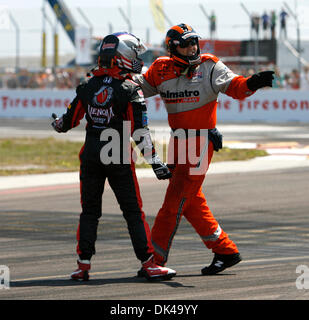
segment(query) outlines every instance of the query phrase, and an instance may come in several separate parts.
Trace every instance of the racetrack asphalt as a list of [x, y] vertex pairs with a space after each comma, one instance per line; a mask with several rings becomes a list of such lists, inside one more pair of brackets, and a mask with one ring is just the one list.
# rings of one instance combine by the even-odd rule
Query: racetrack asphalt
[[[103, 215], [100, 221], [97, 244], [97, 253], [92, 260], [91, 281], [79, 283], [69, 280], [69, 274], [76, 268], [75, 235], [80, 211], [78, 173], [73, 173], [62, 181], [56, 179], [51, 183], [47, 176], [40, 182], [33, 176], [28, 183], [18, 180], [26, 177], [11, 179], [12, 186], [5, 177], [0, 177], [0, 214], [1, 218], [0, 233], [0, 265], [8, 266], [10, 273], [10, 289], [0, 289], [0, 300], [120, 300], [182, 301], [237, 300], [309, 300], [309, 293], [306, 281], [297, 270], [302, 267], [309, 267], [309, 223], [308, 219], [309, 207], [308, 187], [309, 175], [308, 156], [284, 154], [251, 161], [220, 164], [212, 164], [203, 187], [209, 206], [222, 227], [236, 243], [244, 260], [237, 265], [215, 276], [202, 276], [199, 270], [212, 261], [212, 254], [203, 244], [199, 237], [185, 219], [182, 220], [171, 249], [168, 266], [177, 270], [177, 276], [169, 281], [153, 283], [135, 276], [140, 265], [135, 256], [129, 239], [126, 225], [112, 192], [107, 183], [103, 199]], [[163, 200], [167, 182], [156, 180], [149, 171], [138, 174], [146, 218], [151, 226]], [[261, 141], [254, 139], [241, 139], [242, 142], [269, 143], [275, 140], [269, 136]], [[286, 138], [286, 142], [296, 141], [304, 147], [304, 140]], [[231, 132], [230, 141], [237, 141], [231, 137], [237, 134]], [[287, 130], [286, 134], [297, 134]]]

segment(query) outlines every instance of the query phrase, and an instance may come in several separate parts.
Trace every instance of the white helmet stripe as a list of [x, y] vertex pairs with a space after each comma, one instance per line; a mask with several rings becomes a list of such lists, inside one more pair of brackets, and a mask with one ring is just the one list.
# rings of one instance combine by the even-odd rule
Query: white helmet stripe
[[202, 38], [196, 33], [192, 33], [194, 32], [190, 33], [189, 33], [182, 35], [182, 39], [186, 40], [188, 38], [195, 37]]

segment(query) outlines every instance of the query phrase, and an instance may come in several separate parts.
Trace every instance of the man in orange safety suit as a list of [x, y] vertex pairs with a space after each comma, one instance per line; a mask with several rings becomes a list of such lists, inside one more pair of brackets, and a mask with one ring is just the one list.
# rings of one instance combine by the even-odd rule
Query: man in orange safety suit
[[[273, 71], [266, 71], [255, 74], [248, 78], [235, 74], [214, 55], [200, 52], [198, 35], [188, 24], [179, 24], [168, 30], [165, 41], [170, 56], [157, 58], [144, 75], [138, 75], [133, 79], [142, 87], [145, 97], [159, 94], [163, 100], [168, 114], [168, 121], [173, 133], [169, 145], [169, 165], [173, 161], [172, 170], [172, 178], [170, 179], [163, 204], [156, 217], [152, 230], [152, 241], [155, 251], [155, 262], [163, 266], [167, 261], [170, 248], [182, 216], [188, 220], [200, 236], [207, 248], [212, 250], [214, 257], [212, 262], [209, 266], [202, 269], [202, 275], [212, 275], [236, 264], [242, 260], [236, 245], [219, 225], [208, 206], [202, 190], [202, 185], [214, 151], [222, 148], [222, 136], [216, 128], [216, 120], [217, 98], [220, 92], [237, 99], [243, 99], [253, 94], [257, 89], [267, 86], [272, 87]], [[192, 153], [197, 156], [192, 160]]]

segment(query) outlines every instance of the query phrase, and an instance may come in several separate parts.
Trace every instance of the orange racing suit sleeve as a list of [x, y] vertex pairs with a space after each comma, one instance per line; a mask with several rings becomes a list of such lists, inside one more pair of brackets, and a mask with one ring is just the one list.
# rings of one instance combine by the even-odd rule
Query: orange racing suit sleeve
[[251, 95], [256, 91], [250, 91], [247, 85], [247, 78], [236, 74], [232, 71], [224, 64], [219, 60], [214, 66], [211, 72], [211, 82], [214, 92], [218, 94], [220, 92], [230, 96], [235, 99], [243, 99]]
[[249, 79], [242, 76], [238, 76], [234, 78], [233, 79], [228, 87], [228, 88], [225, 93], [226, 95], [230, 96], [235, 99], [244, 99], [254, 93], [254, 91], [249, 90], [247, 86], [247, 79]]

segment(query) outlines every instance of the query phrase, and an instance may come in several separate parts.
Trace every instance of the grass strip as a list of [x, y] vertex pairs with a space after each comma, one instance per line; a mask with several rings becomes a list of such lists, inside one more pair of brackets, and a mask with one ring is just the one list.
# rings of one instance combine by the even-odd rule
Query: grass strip
[[[77, 142], [58, 140], [54, 138], [37, 139], [35, 138], [14, 138], [10, 139], [0, 139], [0, 176], [46, 173], [79, 171], [79, 152], [84, 142]], [[212, 162], [246, 160], [261, 156], [266, 156], [267, 152], [263, 150], [249, 149], [230, 149], [225, 147], [219, 152], [214, 152]], [[136, 168], [143, 168], [150, 167], [146, 163], [136, 164]], [[164, 145], [162, 150], [166, 150]], [[165, 162], [166, 160], [163, 156]]]

